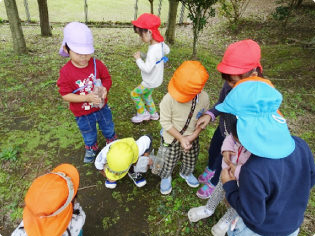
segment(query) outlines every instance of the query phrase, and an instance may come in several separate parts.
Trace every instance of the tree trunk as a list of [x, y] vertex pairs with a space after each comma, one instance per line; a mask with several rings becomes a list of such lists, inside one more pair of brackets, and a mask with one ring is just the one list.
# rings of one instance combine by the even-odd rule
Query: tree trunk
[[200, 19], [201, 16], [200, 15], [197, 17], [197, 21], [193, 26], [193, 48], [192, 59], [196, 59], [197, 55], [197, 45], [199, 33], [199, 29]]
[[84, 8], [85, 22], [87, 25], [88, 21], [88, 7], [87, 0], [84, 0]]
[[134, 19], [135, 21], [137, 19], [138, 5], [138, 0], [136, 0], [134, 10], [135, 8]]
[[150, 4], [150, 8], [151, 14], [154, 14], [154, 8], [153, 4], [154, 0], [149, 0]]
[[177, 10], [179, 2], [178, 0], [169, 0], [169, 8], [168, 23], [166, 33], [165, 32], [166, 37], [166, 41], [172, 44], [175, 42], [175, 36], [176, 22]]
[[26, 45], [23, 33], [19, 16], [17, 7], [16, 2], [15, 0], [4, 0], [5, 5], [8, 18], [11, 32], [12, 36], [13, 46], [14, 52], [20, 55], [25, 53], [27, 52]]
[[48, 9], [47, 0], [37, 0], [39, 9], [40, 25], [41, 31], [41, 35], [44, 36], [50, 36], [52, 35], [50, 26], [49, 22], [49, 18]]

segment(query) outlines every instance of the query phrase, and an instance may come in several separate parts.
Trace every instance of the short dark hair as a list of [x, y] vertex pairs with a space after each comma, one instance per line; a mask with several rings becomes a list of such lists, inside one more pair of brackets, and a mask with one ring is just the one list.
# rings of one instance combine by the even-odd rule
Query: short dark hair
[[133, 28], [134, 28], [134, 32], [137, 33], [142, 37], [144, 35], [142, 34], [148, 32], [148, 29], [141, 28], [134, 25]]
[[70, 52], [70, 49], [68, 45], [66, 44], [68, 43], [65, 43], [65, 47], [69, 55]]
[[[258, 74], [258, 76], [263, 78], [263, 75], [261, 71], [260, 67], [256, 67], [258, 68], [255, 68], [243, 74], [237, 75], [240, 76], [242, 78], [246, 78], [250, 76], [252, 73], [256, 71]], [[232, 81], [231, 76], [230, 74], [221, 73], [222, 79], [228, 81]]]

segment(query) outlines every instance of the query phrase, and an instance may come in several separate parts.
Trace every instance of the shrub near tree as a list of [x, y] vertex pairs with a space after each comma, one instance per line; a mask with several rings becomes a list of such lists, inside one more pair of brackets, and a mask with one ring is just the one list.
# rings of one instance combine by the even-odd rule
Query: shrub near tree
[[197, 48], [196, 48], [198, 40], [198, 38], [201, 32], [204, 28], [207, 23], [207, 21], [210, 17], [214, 17], [215, 15], [215, 10], [212, 6], [219, 0], [180, 0], [188, 10], [189, 11], [188, 16], [188, 18], [192, 21], [193, 27], [193, 47], [192, 58], [196, 58], [197, 52]]

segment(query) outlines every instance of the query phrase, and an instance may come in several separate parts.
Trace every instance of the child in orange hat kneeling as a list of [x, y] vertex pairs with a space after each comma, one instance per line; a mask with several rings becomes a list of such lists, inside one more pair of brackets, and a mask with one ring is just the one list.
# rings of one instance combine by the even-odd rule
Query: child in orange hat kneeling
[[193, 174], [199, 151], [199, 143], [198, 136], [202, 129], [196, 127], [196, 122], [207, 110], [209, 106], [209, 98], [207, 94], [203, 89], [205, 84], [209, 77], [208, 73], [202, 64], [197, 61], [186, 61], [176, 70], [168, 86], [168, 92], [163, 98], [160, 104], [160, 123], [162, 127], [161, 133], [162, 137], [161, 147], [166, 148], [164, 156], [164, 164], [160, 174], [161, 178], [160, 190], [162, 194], [168, 194], [172, 191], [171, 181], [172, 179], [171, 174], [178, 160], [182, 158], [182, 164], [180, 172], [180, 176], [186, 180], [187, 184], [191, 187], [198, 187], [199, 183]]
[[139, 34], [142, 41], [150, 45], [145, 58], [142, 59], [139, 51], [134, 54], [134, 58], [136, 59], [136, 63], [141, 72], [142, 81], [140, 85], [139, 85], [131, 91], [131, 96], [136, 106], [137, 114], [131, 119], [133, 123], [140, 123], [146, 120], [158, 120], [159, 118], [152, 96], [153, 90], [161, 85], [163, 81], [164, 64], [168, 59], [164, 56], [170, 52], [169, 46], [164, 43], [164, 39], [158, 29], [161, 23], [160, 18], [154, 14], [144, 13], [136, 20], [131, 22], [133, 23], [135, 33]]
[[80, 205], [75, 201], [79, 185], [79, 174], [76, 168], [70, 164], [62, 164], [58, 166], [51, 172], [35, 179], [26, 194], [25, 201], [25, 205], [23, 213], [23, 220], [20, 224], [14, 231], [11, 236], [63, 236], [77, 236], [82, 235], [82, 228], [85, 222], [86, 216]]

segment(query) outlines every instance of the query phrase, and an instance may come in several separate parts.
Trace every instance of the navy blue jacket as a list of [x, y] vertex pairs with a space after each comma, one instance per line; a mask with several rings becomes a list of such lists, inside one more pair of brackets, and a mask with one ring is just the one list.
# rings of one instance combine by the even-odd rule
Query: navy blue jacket
[[278, 236], [287, 235], [292, 233], [299, 228], [303, 221], [311, 189], [315, 182], [315, 168], [313, 155], [310, 149], [304, 140], [293, 136], [296, 146], [294, 152], [285, 158], [279, 159], [269, 159], [251, 155], [247, 162], [243, 165], [240, 173], [239, 184], [239, 188], [236, 181], [228, 181], [223, 186], [226, 193], [226, 198], [230, 205], [235, 209], [246, 225], [249, 228], [256, 233], [266, 236]]

